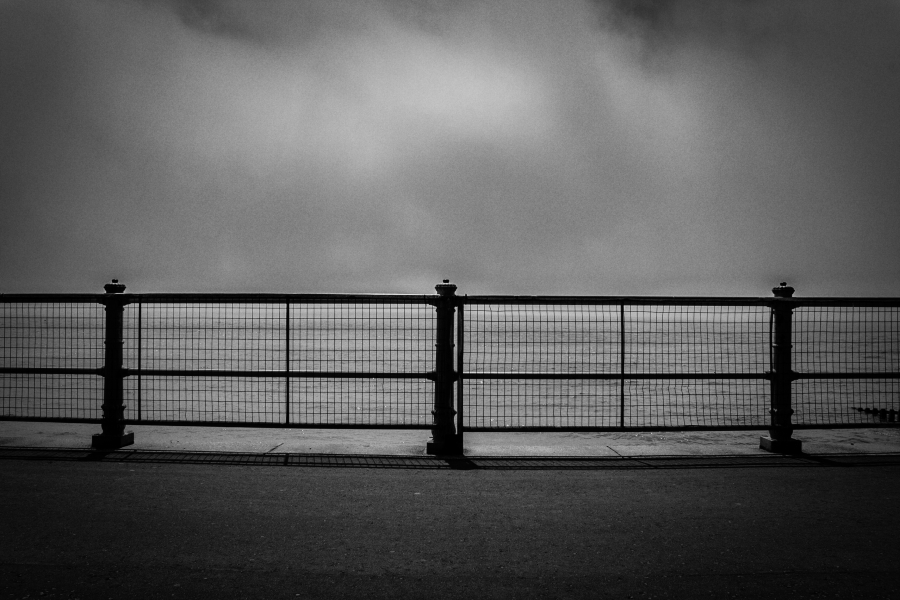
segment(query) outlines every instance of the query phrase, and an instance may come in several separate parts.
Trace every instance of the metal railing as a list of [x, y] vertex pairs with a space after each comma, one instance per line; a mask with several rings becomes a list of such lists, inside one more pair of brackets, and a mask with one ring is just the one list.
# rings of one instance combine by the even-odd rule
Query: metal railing
[[129, 391], [136, 406], [135, 422], [271, 426], [429, 428], [427, 390], [433, 366], [434, 315], [426, 296], [388, 295], [146, 295], [131, 297], [131, 325], [125, 329], [126, 373], [133, 381]]
[[769, 430], [762, 446], [779, 451], [800, 450], [791, 433], [797, 428], [896, 426], [900, 399], [900, 299], [832, 298], [792, 298], [793, 290], [783, 284], [768, 298], [521, 296], [456, 296], [456, 286], [444, 281], [432, 295], [312, 294], [126, 294], [115, 279], [105, 294], [49, 295], [0, 294], [0, 419], [99, 422], [103, 429], [93, 442], [102, 448], [130, 443], [125, 423], [274, 427], [348, 427], [432, 429], [429, 453], [460, 452], [464, 431], [601, 431], [715, 429]]
[[468, 415], [465, 425], [468, 430], [618, 430], [664, 428], [760, 428], [768, 408], [764, 403], [769, 366], [768, 333], [769, 310], [763, 299], [679, 298], [468, 297], [464, 299], [463, 377]]
[[763, 446], [773, 450], [800, 450], [792, 436], [794, 428], [897, 426], [900, 409], [900, 299], [856, 298], [793, 298], [793, 289], [783, 284], [768, 298], [650, 297], [468, 296], [460, 300], [459, 376], [465, 416], [457, 425], [466, 431], [530, 431], [766, 430], [770, 433]]

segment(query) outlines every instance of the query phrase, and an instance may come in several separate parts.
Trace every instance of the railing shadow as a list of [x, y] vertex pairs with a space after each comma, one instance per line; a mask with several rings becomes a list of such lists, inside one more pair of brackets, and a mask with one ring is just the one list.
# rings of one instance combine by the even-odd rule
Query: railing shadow
[[105, 450], [61, 448], [1, 447], [0, 460], [96, 462], [101, 463], [141, 463], [276, 467], [414, 469], [481, 470], [633, 470], [735, 468], [840, 468], [900, 466], [900, 453], [865, 454], [859, 453], [810, 455], [806, 454], [785, 455], [773, 454], [592, 457], [450, 456], [434, 456], [334, 454], [259, 453], [139, 450], [135, 449]]

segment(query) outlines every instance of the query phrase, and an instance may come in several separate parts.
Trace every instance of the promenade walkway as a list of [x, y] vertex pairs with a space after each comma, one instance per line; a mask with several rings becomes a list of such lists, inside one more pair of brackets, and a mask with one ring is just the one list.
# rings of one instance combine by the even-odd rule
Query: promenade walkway
[[768, 454], [754, 447], [758, 433], [648, 434], [469, 434], [466, 460], [423, 456], [427, 432], [318, 431], [135, 427], [136, 445], [110, 453], [87, 449], [95, 425], [0, 423], [0, 501], [4, 509], [0, 544], [0, 598], [821, 598], [900, 598], [897, 509], [900, 498], [900, 433], [896, 430], [799, 431], [806, 454], [792, 457]]

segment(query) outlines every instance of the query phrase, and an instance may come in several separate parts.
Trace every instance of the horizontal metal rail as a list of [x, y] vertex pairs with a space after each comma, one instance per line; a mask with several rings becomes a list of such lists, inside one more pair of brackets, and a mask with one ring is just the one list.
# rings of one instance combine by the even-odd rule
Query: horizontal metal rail
[[74, 423], [97, 424], [102, 422], [102, 418], [72, 417], [60, 417], [28, 416], [4, 415], [0, 415], [0, 421], [40, 422], [69, 423]]
[[272, 370], [229, 370], [207, 369], [123, 369], [125, 376], [164, 376], [187, 377], [226, 377], [295, 378], [348, 378], [371, 379], [433, 379], [435, 375], [431, 372], [367, 372], [345, 371], [316, 371]]
[[[357, 429], [361, 428], [387, 430], [427, 430], [431, 428], [432, 424], [415, 424], [393, 423], [384, 424], [376, 423], [366, 423], [314, 422], [257, 422], [235, 421], [186, 420], [177, 421], [177, 425], [204, 427], [238, 427], [296, 429]], [[173, 425], [171, 420], [144, 419], [138, 424], [143, 425]]]
[[[538, 304], [561, 305], [610, 305], [737, 306], [768, 306], [778, 302], [795, 306], [874, 307], [900, 307], [900, 298], [876, 297], [812, 297], [790, 298], [751, 297], [685, 296], [598, 296], [576, 295], [571, 296], [549, 295], [465, 295], [455, 297], [457, 303], [468, 304], [488, 304], [531, 305]], [[300, 293], [285, 294], [269, 293], [123, 293], [117, 294], [126, 304], [135, 302], [156, 303], [206, 303], [213, 304], [236, 303], [262, 303], [267, 304], [292, 303], [357, 303], [370, 304], [391, 303], [402, 304], [429, 303], [439, 299], [437, 294], [324, 294]], [[101, 303], [109, 295], [91, 293], [69, 294], [41, 293], [37, 294], [0, 293], [0, 303]]]
[[664, 379], [770, 379], [772, 375], [763, 373], [656, 373], [626, 373], [624, 376], [618, 373], [540, 373], [528, 372], [522, 373], [508, 372], [475, 373], [467, 372], [462, 374], [462, 378], [467, 380], [480, 379], [536, 379], [559, 380], [600, 380], [643, 379], [649, 380]]
[[896, 379], [900, 378], [900, 372], [833, 372], [811, 373], [801, 373], [795, 372], [790, 378], [797, 380], [832, 379]]
[[[462, 378], [467, 380], [476, 379], [507, 379], [588, 380], [609, 380], [632, 379], [652, 380], [665, 379], [764, 379], [769, 380], [774, 376], [770, 373], [627, 373], [623, 375], [616, 373], [593, 374], [589, 373], [540, 373], [528, 372], [524, 373], [508, 372], [473, 373], [468, 372], [462, 374]], [[796, 373], [791, 377], [796, 380], [803, 379], [893, 379], [900, 378], [900, 372], [841, 372], [837, 373]]]
[[[244, 427], [278, 429], [358, 429], [364, 427], [358, 423], [296, 422], [264, 422], [197, 420], [182, 420], [176, 421], [161, 419], [142, 419], [133, 423], [140, 425], [160, 425], [169, 426], [173, 425], [199, 427]], [[39, 422], [74, 423], [97, 424], [104, 420], [99, 418], [39, 417], [25, 417], [0, 415], [0, 421]], [[393, 423], [389, 424], [367, 423], [363, 426], [368, 429], [397, 430], [426, 430], [431, 428], [431, 424], [415, 424]]]
[[[239, 293], [121, 293], [114, 296], [124, 304], [139, 302], [149, 303], [222, 304], [245, 303], [274, 304], [332, 303], [337, 304], [355, 303], [368, 304], [420, 304], [435, 300], [438, 295], [396, 294], [307, 294]], [[0, 294], [0, 303], [101, 303], [110, 296], [106, 294]]]
[[0, 294], [0, 303], [101, 303], [106, 294], [87, 293], [77, 294], [59, 294], [51, 293], [29, 294], [8, 294]]
[[96, 375], [100, 376], [104, 374], [104, 368], [67, 368], [45, 367], [1, 367], [0, 374], [36, 374], [59, 375]]
[[[265, 370], [167, 369], [126, 369], [123, 370], [123, 376], [157, 376], [202, 377], [206, 376], [241, 377], [338, 378], [383, 379], [434, 379], [435, 372], [380, 372]], [[460, 376], [465, 380], [491, 379], [601, 380], [638, 379], [652, 380], [659, 379], [771, 379], [772, 375], [768, 373], [627, 373], [623, 376], [617, 373], [546, 373], [524, 372], [488, 372], [476, 373], [466, 372]], [[806, 379], [900, 379], [900, 372], [823, 372], [807, 373], [795, 372], [791, 378], [797, 380]], [[103, 376], [104, 368], [6, 367], [0, 367], [0, 374], [94, 375]]]
[[461, 304], [506, 305], [561, 305], [648, 306], [661, 305], [684, 306], [770, 306], [776, 303], [785, 303], [795, 307], [800, 306], [871, 307], [900, 307], [900, 298], [830, 297], [777, 298], [769, 297], [725, 297], [703, 296], [574, 296], [540, 295], [466, 295], [457, 297]]
[[[138, 425], [179, 426], [210, 427], [245, 427], [275, 429], [358, 429], [361, 425], [353, 423], [324, 423], [318, 422], [302, 423], [227, 421], [193, 420], [177, 421], [154, 419], [142, 419]], [[689, 425], [677, 427], [667, 426], [620, 426], [576, 426], [566, 427], [564, 431], [579, 432], [679, 432], [702, 431], [764, 431], [768, 425], [693, 426]], [[822, 429], [897, 428], [897, 422], [871, 422], [869, 423], [845, 423], [793, 424], [794, 429]], [[97, 418], [10, 416], [2, 415], [0, 421], [71, 423], [96, 424], [103, 422], [101, 418]], [[559, 431], [559, 427], [547, 426], [526, 426], [492, 427], [466, 426], [466, 432], [542, 432]], [[430, 424], [376, 424], [365, 424], [365, 429], [402, 430], [427, 430], [431, 428]]]
[[704, 305], [727, 306], [764, 306], [770, 304], [773, 299], [764, 297], [706, 297], [702, 296], [692, 297], [657, 296], [565, 296], [535, 295], [531, 296], [511, 295], [466, 295], [457, 297], [460, 303], [470, 305], [478, 304], [483, 305], [587, 305], [608, 306], [637, 305], [642, 306], [651, 305], [699, 306]]
[[[770, 425], [702, 425], [660, 426], [645, 425], [633, 426], [566, 426], [564, 431], [569, 432], [679, 432], [706, 431], [763, 431], [768, 429]], [[880, 428], [894, 429], [899, 425], [895, 422], [873, 422], [869, 423], [833, 423], [811, 424], [793, 424], [793, 428], [800, 430]], [[548, 426], [503, 426], [491, 427], [466, 425], [465, 432], [544, 432], [561, 431], [560, 427]]]
[[807, 297], [795, 298], [790, 298], [779, 299], [792, 307], [818, 306], [825, 307], [900, 307], [900, 298], [882, 298], [874, 297], [868, 298], [862, 297], [858, 298], [844, 297]]

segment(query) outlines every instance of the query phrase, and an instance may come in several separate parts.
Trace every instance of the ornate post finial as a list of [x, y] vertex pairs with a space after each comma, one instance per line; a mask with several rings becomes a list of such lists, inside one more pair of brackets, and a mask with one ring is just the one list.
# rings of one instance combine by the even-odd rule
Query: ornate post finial
[[773, 296], [783, 298], [788, 298], [792, 297], [794, 292], [795, 292], [795, 288], [787, 285], [786, 282], [780, 282], [779, 286], [772, 288]]
[[104, 287], [106, 293], [114, 294], [115, 293], [123, 293], [126, 288], [125, 285], [118, 282], [118, 279], [112, 279], [111, 283], [105, 284]]
[[446, 297], [454, 294], [457, 288], [455, 284], [450, 283], [450, 279], [443, 279], [442, 283], [435, 286], [435, 290], [442, 296]]

